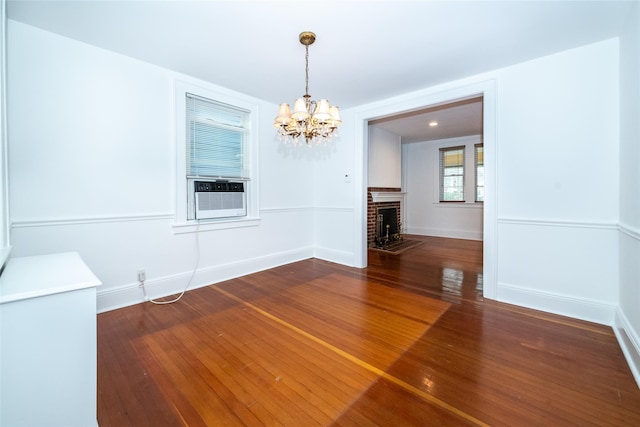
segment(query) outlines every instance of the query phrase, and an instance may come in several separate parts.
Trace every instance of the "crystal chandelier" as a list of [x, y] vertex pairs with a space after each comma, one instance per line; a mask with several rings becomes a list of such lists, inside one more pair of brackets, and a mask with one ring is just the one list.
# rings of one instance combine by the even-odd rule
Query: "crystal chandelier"
[[304, 45], [306, 50], [305, 59], [306, 66], [305, 71], [306, 80], [305, 95], [295, 101], [293, 115], [287, 103], [280, 104], [277, 116], [274, 121], [274, 126], [277, 130], [278, 135], [283, 142], [298, 144], [304, 140], [307, 144], [318, 144], [329, 142], [333, 136], [337, 135], [337, 128], [342, 122], [339, 115], [339, 110], [337, 106], [330, 106], [328, 100], [324, 99], [317, 101], [312, 100], [308, 92], [309, 84], [309, 45], [313, 44], [316, 37], [313, 32], [302, 32], [299, 36], [300, 43]]

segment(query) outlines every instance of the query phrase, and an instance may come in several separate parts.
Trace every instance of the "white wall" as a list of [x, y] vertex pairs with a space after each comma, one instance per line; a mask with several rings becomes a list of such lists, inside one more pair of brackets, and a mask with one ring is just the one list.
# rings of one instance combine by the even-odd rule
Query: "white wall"
[[640, 89], [640, 4], [635, 2], [626, 24], [626, 29], [620, 41], [620, 92], [621, 96], [620, 147], [620, 231], [619, 235], [620, 271], [620, 288], [619, 307], [616, 318], [616, 332], [638, 383], [640, 386], [640, 174]]
[[343, 124], [339, 130], [339, 136], [326, 146], [313, 148], [315, 164], [313, 171], [314, 185], [310, 187], [313, 192], [315, 210], [314, 221], [314, 229], [315, 257], [352, 266], [353, 258], [354, 227], [357, 221], [354, 212], [354, 186], [360, 177], [354, 175], [353, 159], [355, 142], [353, 128], [348, 125], [353, 123], [353, 113], [348, 109], [340, 112]]
[[610, 324], [618, 298], [618, 272], [617, 221], [619, 208], [618, 179], [619, 148], [618, 40], [612, 39], [524, 63], [499, 71], [499, 106], [497, 163], [498, 225], [498, 299], [522, 305]]
[[[512, 303], [611, 325], [618, 302], [618, 231], [619, 195], [618, 191], [619, 139], [618, 40], [611, 39], [491, 72], [358, 107], [355, 112], [354, 132], [364, 134], [358, 128], [369, 120], [471, 95], [475, 92], [485, 92], [485, 164], [486, 182], [483, 224], [485, 256], [485, 296]], [[362, 209], [355, 207], [361, 222], [355, 226], [354, 257], [357, 266], [363, 252], [360, 234], [367, 219]], [[356, 146], [356, 153], [366, 153], [366, 146]], [[360, 200], [364, 190], [361, 186], [354, 200]], [[354, 169], [361, 163], [356, 155]]]
[[[102, 310], [142, 301], [142, 292], [137, 285], [136, 269], [146, 268], [148, 292], [153, 296], [179, 291], [186, 285], [196, 262], [197, 244], [201, 249], [200, 265], [191, 287], [198, 286], [311, 256], [313, 252], [313, 161], [280, 146], [271, 127], [271, 121], [277, 106], [163, 69], [13, 21], [8, 21], [9, 157], [13, 256], [24, 256], [76, 250], [104, 284], [98, 291], [98, 309]], [[195, 233], [178, 234], [174, 228], [175, 167], [176, 161], [175, 141], [174, 82], [182, 80], [259, 104], [259, 198], [261, 220], [259, 226], [201, 232], [197, 241]]]
[[401, 139], [398, 135], [374, 125], [369, 126], [369, 145], [368, 168], [368, 187], [391, 188], [402, 188], [402, 178], [401, 167], [402, 163], [401, 154]]
[[[412, 234], [478, 240], [482, 240], [483, 224], [483, 212], [481, 203], [472, 203], [475, 197], [474, 180], [474, 145], [482, 142], [481, 135], [472, 136], [433, 141], [403, 144], [403, 163], [404, 189], [406, 193], [406, 233]], [[470, 203], [439, 203], [439, 149], [443, 147], [462, 146], [466, 146], [465, 173], [465, 196]]]

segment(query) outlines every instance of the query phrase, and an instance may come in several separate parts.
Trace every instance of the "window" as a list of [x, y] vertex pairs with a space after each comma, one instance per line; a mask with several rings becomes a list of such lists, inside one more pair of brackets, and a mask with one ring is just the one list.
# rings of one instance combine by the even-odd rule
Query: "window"
[[[175, 94], [176, 155], [175, 160], [175, 214], [174, 233], [182, 233], [259, 225], [258, 196], [254, 182], [257, 172], [258, 145], [257, 141], [258, 113], [259, 107], [252, 98], [210, 85], [197, 85], [182, 81], [176, 81]], [[229, 196], [225, 194], [197, 195], [195, 181], [228, 181], [229, 185], [240, 182], [242, 187], [234, 186], [244, 193], [243, 206], [229, 210], [224, 202]], [[214, 192], [220, 187], [221, 194], [227, 192], [223, 185], [216, 185]], [[196, 222], [196, 216], [202, 220]]]
[[484, 159], [483, 144], [476, 144], [474, 147], [474, 158], [475, 180], [475, 202], [484, 202]]
[[440, 156], [439, 164], [440, 186], [440, 202], [464, 202], [464, 145], [457, 147], [452, 147], [442, 148], [439, 150]]
[[188, 177], [201, 177], [234, 178], [238, 179], [247, 178], [248, 173], [244, 165], [248, 112], [188, 93], [186, 97], [187, 131], [187, 168], [186, 172]]

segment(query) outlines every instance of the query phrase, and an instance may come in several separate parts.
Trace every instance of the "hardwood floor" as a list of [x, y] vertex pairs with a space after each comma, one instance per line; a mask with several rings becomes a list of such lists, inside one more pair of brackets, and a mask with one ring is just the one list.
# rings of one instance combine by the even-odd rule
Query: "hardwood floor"
[[142, 304], [98, 315], [98, 420], [100, 426], [312, 426], [458, 426], [462, 425], [523, 426], [640, 426], [640, 391], [629, 370], [611, 328], [482, 299], [482, 242], [420, 237], [421, 245], [397, 255], [370, 251], [368, 269], [359, 270], [315, 259], [307, 260], [187, 292], [179, 303], [161, 306]]

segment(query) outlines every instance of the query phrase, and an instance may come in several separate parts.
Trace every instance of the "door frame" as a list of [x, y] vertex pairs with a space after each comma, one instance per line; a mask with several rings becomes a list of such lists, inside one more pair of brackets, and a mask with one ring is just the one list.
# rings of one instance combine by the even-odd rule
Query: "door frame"
[[367, 265], [367, 215], [368, 161], [369, 150], [368, 125], [369, 121], [393, 116], [455, 101], [479, 96], [483, 96], [483, 135], [485, 171], [485, 200], [483, 206], [483, 297], [490, 299], [497, 299], [497, 246], [498, 242], [497, 229], [497, 85], [494, 78], [470, 83], [456, 83], [444, 85], [408, 94], [359, 107], [354, 110], [355, 127], [354, 202], [354, 266], [364, 269]]

